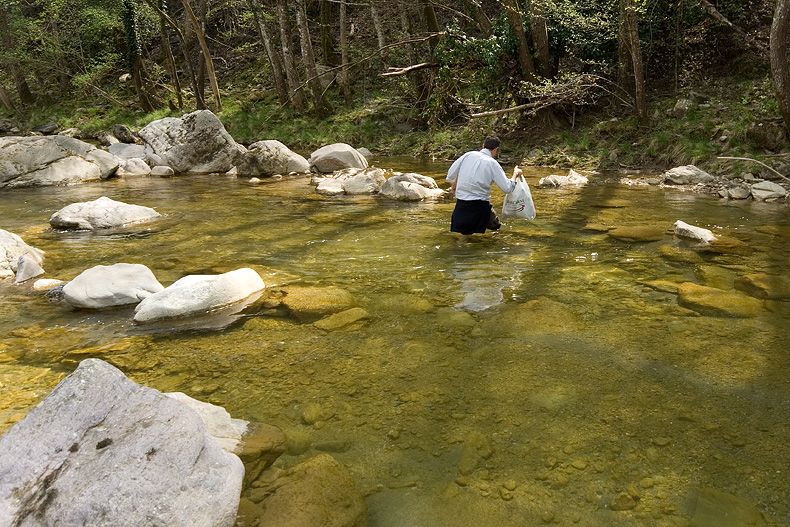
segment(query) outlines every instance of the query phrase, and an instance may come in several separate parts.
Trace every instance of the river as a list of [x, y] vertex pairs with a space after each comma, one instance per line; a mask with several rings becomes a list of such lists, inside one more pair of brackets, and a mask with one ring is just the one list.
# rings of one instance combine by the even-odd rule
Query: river
[[[731, 291], [739, 277], [752, 272], [784, 277], [790, 264], [790, 210], [785, 204], [733, 201], [679, 190], [618, 184], [617, 177], [597, 177], [581, 190], [538, 189], [535, 183], [551, 170], [526, 168], [538, 215], [534, 221], [507, 220], [501, 230], [460, 244], [448, 231], [453, 202], [403, 203], [376, 196], [318, 196], [305, 176], [254, 184], [224, 175], [121, 180], [67, 187], [8, 190], [0, 193], [0, 226], [45, 252], [46, 276], [68, 280], [91, 266], [121, 262], [146, 264], [165, 286], [187, 274], [218, 273], [242, 267], [255, 267], [271, 288], [292, 284], [346, 288], [371, 317], [362, 324], [331, 332], [272, 312], [248, 314], [223, 330], [150, 330], [132, 323], [130, 308], [96, 312], [70, 309], [8, 281], [0, 282], [0, 432], [21, 418], [85, 357], [99, 357], [115, 365], [136, 382], [164, 391], [179, 391], [226, 408], [234, 417], [274, 424], [284, 429], [293, 448], [276, 463], [285, 467], [326, 450], [350, 469], [368, 502], [370, 527], [527, 525], [650, 526], [714, 525], [700, 495], [717, 507], [753, 518], [757, 509], [775, 524], [790, 525], [790, 302], [767, 300], [757, 315], [744, 318], [704, 315], [680, 305], [671, 285], [692, 282]], [[152, 224], [105, 232], [56, 233], [48, 225], [50, 215], [67, 204], [104, 197], [154, 208], [165, 217]], [[741, 240], [749, 250], [720, 254], [693, 250], [671, 233], [677, 219]], [[376, 160], [376, 166], [433, 175], [441, 184], [449, 163], [393, 158]], [[652, 225], [667, 229], [661, 241], [625, 243], [608, 235], [606, 227]], [[491, 200], [501, 206], [502, 194], [496, 189]]]

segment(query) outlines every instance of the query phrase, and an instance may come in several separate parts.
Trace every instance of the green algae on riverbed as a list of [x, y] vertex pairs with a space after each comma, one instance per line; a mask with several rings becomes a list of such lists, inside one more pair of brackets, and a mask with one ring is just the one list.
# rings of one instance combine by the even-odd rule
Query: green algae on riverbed
[[[371, 526], [456, 525], [462, 514], [468, 524], [691, 525], [701, 489], [714, 489], [753, 504], [774, 522], [789, 523], [787, 470], [790, 404], [787, 301], [760, 299], [760, 308], [745, 319], [700, 311], [680, 304], [676, 288], [687, 281], [728, 291], [747, 273], [782, 274], [790, 262], [790, 223], [785, 206], [751, 202], [721, 202], [711, 197], [656, 189], [628, 189], [601, 181], [575, 191], [532, 189], [539, 215], [533, 223], [509, 221], [501, 231], [461, 245], [447, 232], [452, 203], [398, 203], [375, 196], [328, 198], [315, 194], [304, 177], [254, 186], [228, 178], [192, 177], [119, 181], [65, 188], [12, 191], [0, 196], [1, 225], [46, 252], [47, 275], [68, 280], [89, 266], [122, 262], [147, 264], [165, 286], [188, 273], [217, 272], [245, 266], [259, 268], [270, 286], [336, 287], [348, 291], [367, 316], [331, 331], [275, 310], [247, 314], [224, 331], [150, 332], [132, 323], [129, 308], [98, 313], [71, 309], [3, 282], [0, 376], [4, 429], [32, 407], [84, 357], [99, 357], [119, 367], [135, 381], [163, 391], [178, 391], [225, 407], [235, 417], [279, 425], [289, 437], [289, 453], [277, 463], [285, 466], [325, 450], [350, 467], [369, 504]], [[49, 214], [66, 204], [104, 196], [157, 209], [166, 219], [136, 230], [107, 233], [56, 233], [45, 226]], [[749, 245], [750, 252], [705, 252], [690, 248], [670, 234], [677, 219], [725, 234]], [[631, 244], [608, 236], [609, 227], [653, 225], [666, 231], [658, 240]], [[412, 170], [440, 177], [443, 165], [409, 166]], [[591, 222], [606, 226], [602, 230], [586, 229]], [[533, 185], [540, 172], [526, 172]]]

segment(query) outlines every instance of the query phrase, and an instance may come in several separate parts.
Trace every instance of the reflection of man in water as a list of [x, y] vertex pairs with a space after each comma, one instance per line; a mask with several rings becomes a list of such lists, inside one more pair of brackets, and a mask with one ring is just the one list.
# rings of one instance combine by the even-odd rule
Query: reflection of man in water
[[513, 175], [509, 180], [495, 158], [501, 141], [496, 136], [488, 136], [484, 142], [483, 149], [466, 153], [456, 160], [449, 169], [446, 179], [452, 184], [451, 188], [457, 199], [451, 222], [451, 231], [460, 233], [464, 236], [476, 233], [484, 233], [486, 229], [497, 230], [501, 224], [490, 203], [490, 190], [493, 182], [504, 192], [509, 193], [515, 189], [515, 178], [523, 172], [516, 166]]

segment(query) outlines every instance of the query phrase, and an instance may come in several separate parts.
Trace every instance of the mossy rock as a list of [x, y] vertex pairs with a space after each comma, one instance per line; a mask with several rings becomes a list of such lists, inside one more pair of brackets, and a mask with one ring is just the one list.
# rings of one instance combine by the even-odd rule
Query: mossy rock
[[618, 240], [629, 243], [642, 243], [663, 240], [666, 230], [665, 228], [649, 225], [643, 225], [641, 226], [628, 226], [615, 228], [608, 231], [609, 236]]
[[739, 292], [731, 292], [687, 282], [678, 286], [679, 304], [705, 315], [745, 318], [759, 316], [764, 310], [763, 302], [759, 300]]

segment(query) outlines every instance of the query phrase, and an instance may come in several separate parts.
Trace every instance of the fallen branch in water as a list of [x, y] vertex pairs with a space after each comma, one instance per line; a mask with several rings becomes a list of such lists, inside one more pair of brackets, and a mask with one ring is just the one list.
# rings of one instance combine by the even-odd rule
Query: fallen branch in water
[[754, 159], [741, 157], [724, 157], [720, 156], [716, 158], [718, 159], [733, 160], [737, 160], [753, 162], [758, 164], [766, 168], [775, 174], [787, 181], [790, 181], [790, 179], [768, 165], [760, 161]]

